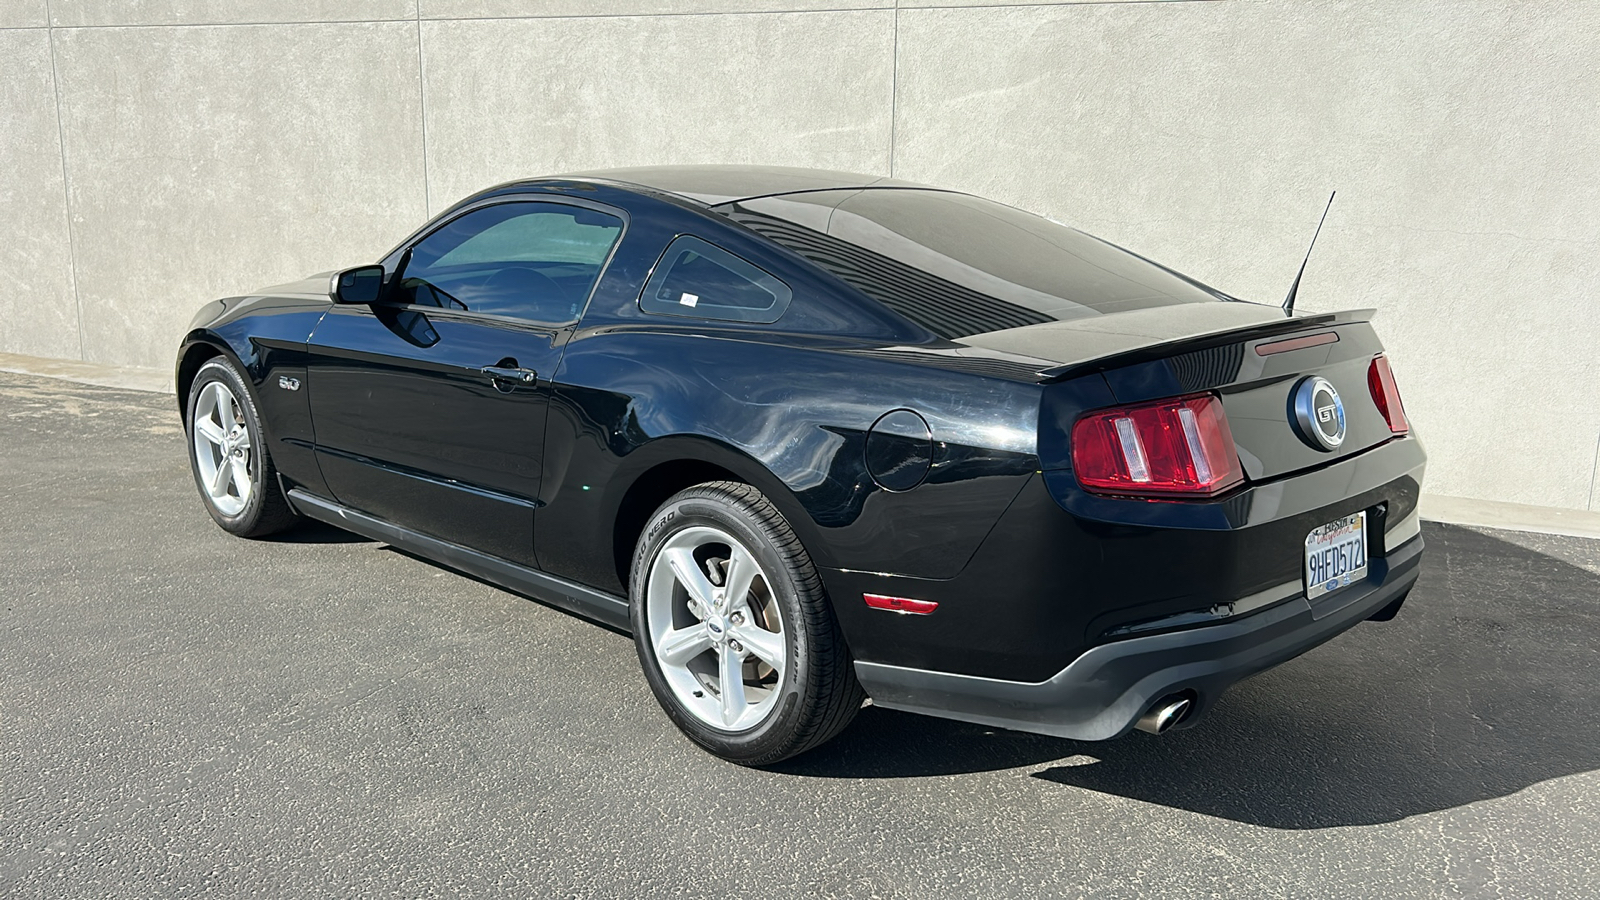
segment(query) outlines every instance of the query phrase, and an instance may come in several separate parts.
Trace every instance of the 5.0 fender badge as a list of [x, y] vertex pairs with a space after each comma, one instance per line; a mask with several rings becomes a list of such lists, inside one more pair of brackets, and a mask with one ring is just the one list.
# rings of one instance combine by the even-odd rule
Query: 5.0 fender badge
[[1346, 418], [1341, 398], [1332, 384], [1320, 376], [1308, 376], [1299, 383], [1291, 395], [1291, 421], [1298, 435], [1309, 445], [1318, 450], [1331, 451], [1341, 446], [1346, 434]]
[[279, 376], [278, 381], [278, 386], [283, 389], [291, 391], [299, 391], [301, 384], [299, 379], [286, 376]]

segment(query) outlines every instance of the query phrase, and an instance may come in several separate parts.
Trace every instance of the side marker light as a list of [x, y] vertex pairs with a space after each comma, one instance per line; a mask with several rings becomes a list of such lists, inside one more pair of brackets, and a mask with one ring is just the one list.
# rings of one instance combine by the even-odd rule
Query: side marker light
[[873, 594], [863, 594], [864, 600], [869, 607], [905, 614], [927, 615], [933, 612], [938, 606], [937, 602]]

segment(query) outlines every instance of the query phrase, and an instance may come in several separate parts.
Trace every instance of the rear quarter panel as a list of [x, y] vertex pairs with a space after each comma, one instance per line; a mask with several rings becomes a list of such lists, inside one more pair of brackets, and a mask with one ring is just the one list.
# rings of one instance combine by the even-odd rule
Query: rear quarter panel
[[[594, 551], [611, 547], [611, 522], [632, 484], [652, 468], [675, 459], [694, 458], [721, 466], [761, 488], [790, 521], [818, 566], [947, 578], [961, 569], [1037, 465], [1035, 448], [1039, 387], [870, 358], [831, 348], [798, 345], [780, 336], [704, 328], [673, 331], [616, 329], [572, 341], [559, 374], [547, 432], [546, 506], [538, 512], [536, 544], [541, 566], [600, 587], [621, 590], [615, 561]], [[925, 483], [905, 493], [883, 491], [866, 471], [864, 449], [867, 432], [887, 411], [913, 408], [929, 423], [934, 457]]]

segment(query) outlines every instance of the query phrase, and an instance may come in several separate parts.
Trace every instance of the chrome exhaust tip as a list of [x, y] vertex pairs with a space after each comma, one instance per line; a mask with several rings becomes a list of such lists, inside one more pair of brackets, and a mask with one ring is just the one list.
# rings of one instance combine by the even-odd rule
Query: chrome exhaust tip
[[1182, 719], [1192, 706], [1192, 699], [1183, 695], [1171, 695], [1157, 702], [1136, 722], [1135, 727], [1139, 730], [1152, 734], [1162, 734]]

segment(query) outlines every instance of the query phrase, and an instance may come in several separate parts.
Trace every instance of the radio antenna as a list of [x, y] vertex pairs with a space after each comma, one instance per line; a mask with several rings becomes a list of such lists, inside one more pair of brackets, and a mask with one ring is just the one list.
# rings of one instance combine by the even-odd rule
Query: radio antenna
[[1330, 193], [1329, 201], [1319, 222], [1305, 257], [1282, 307], [1287, 315], [1292, 314], [1300, 282], [1317, 238], [1333, 201], [1336, 191]]

